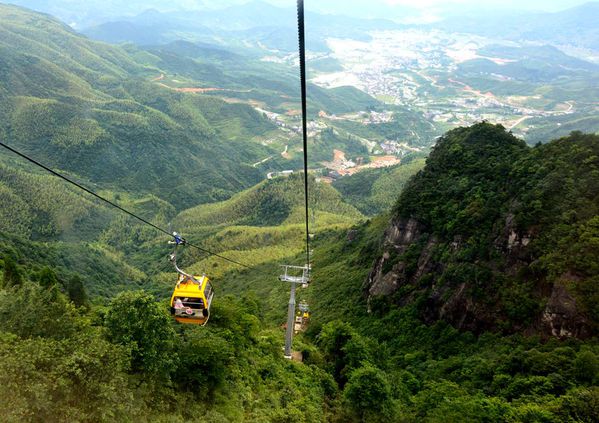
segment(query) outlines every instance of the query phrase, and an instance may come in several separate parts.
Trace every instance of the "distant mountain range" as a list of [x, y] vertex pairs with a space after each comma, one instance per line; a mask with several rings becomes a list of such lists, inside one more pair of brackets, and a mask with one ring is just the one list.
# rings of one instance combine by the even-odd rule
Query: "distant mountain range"
[[[68, 1], [14, 0], [9, 2], [55, 16], [92, 38], [113, 43], [130, 42], [140, 45], [162, 44], [181, 39], [195, 42], [200, 41], [247, 49], [248, 41], [261, 50], [265, 48], [294, 52], [297, 44], [297, 33], [296, 12], [294, 7], [278, 7], [264, 1], [252, 1], [244, 4], [225, 7], [223, 3], [218, 10], [212, 5], [195, 2], [192, 10], [188, 10], [190, 5], [183, 2], [170, 2], [167, 7], [163, 2], [149, 1], [116, 2], [110, 1], [100, 3], [86, 2], [78, 5]], [[322, 14], [307, 11], [306, 15], [307, 43], [313, 51], [327, 51], [325, 39], [331, 37], [369, 39], [368, 32], [373, 30], [396, 29], [401, 26], [390, 20], [347, 17], [342, 14]]]
[[556, 13], [492, 13], [473, 13], [468, 15], [456, 16], [430, 25], [429, 28], [437, 28], [457, 32], [463, 32], [505, 39], [538, 41], [560, 45], [570, 45], [599, 51], [599, 2], [590, 2], [579, 6]]
[[[221, 44], [233, 48], [248, 50], [248, 44], [262, 52], [267, 49], [295, 52], [297, 41], [294, 7], [278, 7], [264, 1], [252, 1], [240, 5], [233, 1], [220, 3], [216, 9], [214, 5], [194, 1], [192, 10], [187, 2], [175, 1], [166, 5], [162, 2], [134, 0], [126, 3], [111, 1], [99, 3], [89, 2], [79, 5], [69, 1], [13, 0], [12, 2], [57, 16], [92, 38], [113, 43], [130, 42], [140, 45], [162, 44], [179, 39]], [[428, 25], [412, 25], [409, 27], [434, 28], [513, 40], [538, 41], [555, 45], [567, 45], [590, 49], [599, 50], [599, 30], [596, 23], [599, 18], [599, 2], [590, 2], [573, 8], [554, 13], [549, 13], [496, 10], [481, 7], [478, 11], [467, 12], [462, 8], [455, 8], [451, 17]], [[333, 14], [311, 12], [309, 7], [306, 15], [307, 35], [307, 45], [311, 51], [327, 51], [326, 38], [350, 38], [358, 40], [370, 40], [369, 31], [406, 28], [396, 22], [416, 14], [416, 9], [394, 5], [392, 10], [387, 6], [366, 7], [358, 5], [365, 10], [363, 18], [345, 16], [346, 10], [338, 1], [319, 9]], [[347, 5], [348, 14], [356, 16], [356, 2]], [[367, 19], [371, 16], [388, 16], [388, 19]], [[446, 8], [443, 13], [451, 13]]]
[[[297, 47], [297, 29], [296, 14], [294, 8], [280, 8], [264, 2], [258, 1], [217, 10], [182, 12], [161, 12], [155, 9], [150, 9], [136, 16], [126, 17], [86, 28], [82, 31], [92, 38], [114, 43], [125, 42], [133, 42], [137, 44], [158, 44], [178, 39], [224, 44], [230, 47], [243, 46], [247, 51], [249, 41], [255, 48], [294, 51]], [[353, 18], [340, 15], [329, 15], [307, 12], [306, 16], [307, 36], [307, 44], [312, 51], [327, 51], [326, 38], [331, 37], [361, 39], [370, 39], [369, 31], [402, 28], [398, 24], [390, 20]]]

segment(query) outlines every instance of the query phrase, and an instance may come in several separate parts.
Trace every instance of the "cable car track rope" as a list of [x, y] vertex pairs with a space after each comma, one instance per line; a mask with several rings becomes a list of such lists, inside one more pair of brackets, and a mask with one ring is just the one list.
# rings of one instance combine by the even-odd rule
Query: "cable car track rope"
[[[0, 141], [0, 145], [8, 150], [24, 159], [69, 183], [93, 196], [107, 204], [136, 219], [162, 233], [172, 238], [173, 234], [126, 209], [111, 201], [103, 197], [82, 185], [48, 167], [32, 158]], [[185, 244], [209, 255], [220, 258], [229, 262], [249, 269], [251, 266], [242, 263], [191, 243], [185, 240]]]
[[303, 149], [304, 171], [304, 184], [305, 206], [306, 251], [307, 266], [310, 266], [310, 245], [309, 222], [308, 172], [307, 137], [307, 106], [306, 83], [305, 50], [305, 35], [304, 12], [304, 5], [303, 0], [297, 0], [298, 30], [299, 52], [300, 76], [301, 90], [302, 124]]

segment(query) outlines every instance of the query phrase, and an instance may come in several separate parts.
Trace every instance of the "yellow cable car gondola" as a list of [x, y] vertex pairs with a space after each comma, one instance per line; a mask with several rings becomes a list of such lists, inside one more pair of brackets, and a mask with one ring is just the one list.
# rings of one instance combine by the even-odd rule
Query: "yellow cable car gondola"
[[174, 239], [175, 249], [173, 253], [170, 257], [179, 275], [170, 301], [171, 313], [177, 321], [181, 323], [205, 325], [209, 319], [210, 313], [210, 307], [214, 294], [209, 278], [205, 275], [201, 276], [193, 276], [182, 271], [178, 266], [176, 260], [176, 253], [178, 245], [186, 243], [177, 233], [173, 233]]

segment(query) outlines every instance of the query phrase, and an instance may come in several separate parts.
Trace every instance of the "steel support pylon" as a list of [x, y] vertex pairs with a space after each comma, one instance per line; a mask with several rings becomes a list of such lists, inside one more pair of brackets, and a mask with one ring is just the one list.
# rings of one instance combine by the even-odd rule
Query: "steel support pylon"
[[296, 283], [291, 283], [290, 297], [288, 307], [288, 314], [286, 331], [285, 346], [284, 354], [285, 358], [291, 359], [292, 357], [291, 351], [292, 345], [292, 340], [294, 331], [295, 321], [295, 303]]
[[[292, 343], [295, 323], [296, 289], [297, 284], [307, 284], [309, 281], [309, 274], [310, 268], [308, 265], [304, 266], [299, 266], [283, 265], [285, 272], [278, 278], [282, 281], [291, 283], [290, 297], [288, 305], [288, 312], [286, 332], [284, 354], [285, 358], [292, 359]], [[290, 270], [294, 273], [299, 273], [301, 270], [301, 275], [294, 275], [290, 274]]]

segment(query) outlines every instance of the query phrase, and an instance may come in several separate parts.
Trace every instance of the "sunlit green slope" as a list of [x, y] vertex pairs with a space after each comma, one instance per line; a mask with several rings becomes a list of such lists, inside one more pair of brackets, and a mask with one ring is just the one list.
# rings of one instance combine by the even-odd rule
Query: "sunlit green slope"
[[[2, 97], [0, 133], [4, 139], [51, 165], [74, 172], [106, 187], [154, 193], [171, 202], [178, 208], [222, 198], [259, 181], [264, 176], [250, 164], [270, 154], [270, 150], [258, 143], [245, 141], [249, 132], [256, 138], [273, 130], [274, 126], [248, 106], [224, 104], [221, 100], [178, 93], [150, 81], [160, 72], [153, 64], [158, 59], [147, 53], [126, 51], [121, 48], [88, 40], [52, 18], [10, 6], [1, 6], [2, 20], [0, 24], [2, 56], [0, 70], [0, 93]], [[241, 137], [219, 130], [221, 120], [230, 118], [224, 111], [232, 107], [237, 123], [236, 128]], [[222, 109], [221, 114], [212, 114], [208, 120], [201, 111], [212, 108]]]
[[342, 195], [345, 201], [353, 205], [365, 214], [371, 216], [383, 213], [391, 209], [397, 197], [401, 192], [409, 179], [424, 167], [424, 158], [415, 158], [412, 160], [407, 160], [399, 165], [391, 168], [370, 169], [356, 174], [338, 179], [333, 185]]
[[[283, 177], [266, 181], [221, 203], [200, 206], [184, 211], [173, 220], [173, 227], [179, 230], [190, 239], [198, 240], [206, 247], [250, 266], [259, 266], [266, 265], [268, 274], [276, 279], [279, 271], [278, 265], [285, 263], [304, 265], [305, 261], [305, 217], [303, 183], [303, 175], [296, 174], [287, 178]], [[344, 202], [338, 192], [327, 184], [315, 182], [314, 178], [310, 175], [309, 190], [310, 205], [309, 210], [310, 232], [316, 234], [337, 228], [348, 228], [363, 218], [362, 214], [352, 206]], [[226, 284], [236, 285], [232, 280], [222, 276], [229, 271], [234, 271], [237, 276], [243, 279], [246, 270], [215, 257], [208, 257], [189, 248], [189, 261], [193, 270], [210, 274], [224, 284], [226, 292], [241, 292], [237, 289], [229, 291]]]

